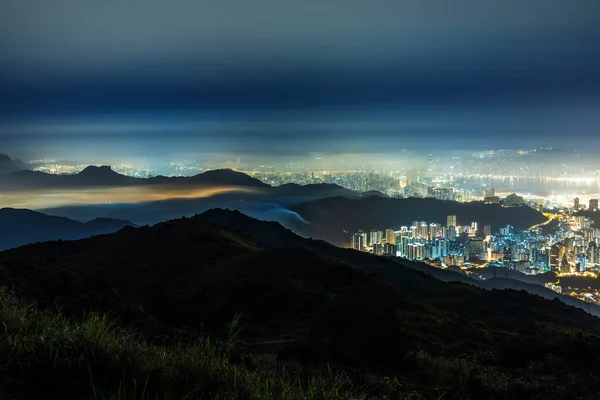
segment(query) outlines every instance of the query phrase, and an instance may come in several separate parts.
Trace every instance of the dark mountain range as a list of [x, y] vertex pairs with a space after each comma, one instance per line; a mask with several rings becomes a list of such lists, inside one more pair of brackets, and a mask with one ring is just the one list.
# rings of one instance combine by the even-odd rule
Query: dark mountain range
[[291, 210], [296, 212], [311, 224], [303, 226], [298, 225], [299, 232], [305, 235], [322, 238], [337, 244], [347, 244], [347, 236], [342, 231], [355, 232], [360, 229], [364, 230], [389, 228], [394, 227], [398, 228], [403, 225], [409, 225], [414, 221], [423, 221], [445, 224], [448, 215], [456, 215], [458, 225], [464, 225], [475, 221], [481, 226], [488, 224], [492, 226], [492, 231], [498, 231], [501, 226], [511, 225], [518, 230], [523, 230], [547, 220], [541, 213], [527, 206], [506, 208], [496, 204], [487, 205], [480, 202], [461, 203], [450, 201], [442, 201], [428, 198], [422, 199], [413, 198], [403, 199], [386, 198], [377, 196], [373, 196], [362, 199], [350, 199], [341, 197], [321, 199], [292, 206]]
[[[596, 371], [600, 364], [600, 320], [579, 309], [521, 291], [505, 290], [484, 290], [462, 283], [442, 282], [408, 264], [335, 247], [321, 241], [301, 238], [275, 223], [258, 221], [234, 211], [212, 210], [193, 218], [173, 220], [152, 227], [124, 228], [118, 232], [75, 241], [38, 243], [0, 253], [0, 284], [13, 287], [23, 296], [37, 301], [39, 307], [54, 310], [60, 306], [62, 315], [78, 318], [95, 309], [110, 313], [121, 326], [138, 328], [148, 340], [161, 341], [163, 357], [172, 357], [189, 340], [197, 341], [198, 333], [215, 337], [232, 337], [226, 323], [237, 313], [242, 313], [241, 339], [246, 344], [237, 351], [238, 372], [244, 371], [250, 357], [276, 353], [282, 370], [286, 362], [293, 361], [298, 375], [327, 362], [330, 371], [342, 371], [355, 388], [364, 385], [367, 397], [403, 398], [410, 395], [416, 398], [477, 398], [592, 398], [600, 389]], [[16, 394], [59, 387], [55, 379], [86, 397], [80, 373], [94, 371], [94, 385], [103, 386], [115, 381], [105, 370], [108, 358], [97, 352], [79, 367], [72, 357], [64, 360], [69, 369], [52, 372], [64, 362], [60, 355], [89, 336], [96, 347], [103, 337], [93, 334], [79, 337], [50, 355], [53, 368], [45, 369], [54, 379], [46, 381], [36, 378], [41, 385], [25, 385], [39, 363], [24, 362], [33, 352], [17, 352], [6, 339], [0, 343], [0, 358], [15, 362], [1, 364], [7, 384], [2, 388]], [[162, 374], [148, 381], [148, 391], [164, 390]], [[123, 377], [131, 360], [115, 369], [117, 376]], [[2, 314], [10, 336], [14, 318]], [[53, 330], [27, 340], [43, 337], [50, 341]], [[172, 387], [186, 387], [184, 380]], [[230, 368], [222, 360], [219, 368]], [[146, 348], [139, 344], [126, 349]]]
[[136, 226], [128, 221], [109, 219], [97, 219], [84, 223], [66, 218], [52, 216], [29, 210], [23, 209], [1, 208], [0, 213], [0, 250], [16, 247], [32, 243], [51, 240], [59, 240], [78, 239], [95, 235], [114, 232], [126, 226]]
[[12, 159], [8, 156], [0, 153], [0, 175], [10, 174], [19, 171], [27, 169], [26, 164], [20, 160]]
[[[305, 185], [289, 184], [273, 187], [243, 173], [227, 169], [213, 170], [187, 177], [171, 177], [159, 176], [148, 178], [138, 178], [126, 176], [113, 171], [110, 166], [89, 166], [79, 173], [70, 175], [63, 175], [49, 174], [37, 171], [22, 171], [18, 167], [6, 172], [6, 176], [0, 177], [0, 188], [4, 190], [32, 190], [89, 188], [98, 187], [149, 186], [156, 185], [178, 187], [215, 187], [222, 186], [255, 189], [259, 189], [270, 195], [280, 197], [295, 197], [309, 199], [337, 196], [360, 197], [361, 194], [334, 184], [315, 184]], [[0, 156], [0, 167], [3, 159]]]
[[7, 190], [42, 189], [64, 189], [98, 187], [115, 187], [145, 185], [230, 185], [254, 187], [266, 187], [269, 186], [244, 174], [229, 170], [215, 170], [189, 177], [169, 177], [159, 176], [151, 178], [138, 178], [126, 176], [113, 171], [110, 166], [89, 166], [77, 174], [65, 175], [49, 174], [37, 171], [18, 171], [3, 177], [0, 181], [0, 185]]
[[171, 185], [176, 186], [187, 185], [210, 186], [240, 186], [258, 188], [270, 187], [256, 179], [252, 178], [245, 174], [226, 169], [209, 171], [190, 177], [169, 177], [159, 176], [151, 178], [138, 178], [126, 176], [113, 171], [110, 166], [89, 166], [79, 173], [71, 175], [65, 175], [49, 174], [37, 171], [20, 171], [9, 174], [0, 179], [0, 186], [6, 190], [45, 189], [66, 189], [100, 187], [116, 187], [144, 185]]
[[99, 187], [112, 187], [125, 186], [139, 184], [140, 181], [136, 178], [124, 176], [115, 172], [108, 166], [99, 167], [89, 166], [78, 174], [70, 175], [48, 174], [43, 172], [26, 170], [13, 173], [4, 177], [0, 181], [0, 187], [6, 190], [33, 190], [56, 189], [82, 188]]

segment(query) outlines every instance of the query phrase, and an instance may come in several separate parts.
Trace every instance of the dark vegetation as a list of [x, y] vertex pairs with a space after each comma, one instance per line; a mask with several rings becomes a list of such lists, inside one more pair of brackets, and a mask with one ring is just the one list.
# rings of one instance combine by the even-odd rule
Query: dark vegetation
[[236, 212], [213, 210], [197, 217], [166, 222], [153, 227], [125, 228], [116, 233], [70, 242], [52, 242], [30, 245], [0, 253], [0, 284], [11, 289], [0, 292], [0, 387], [5, 398], [145, 398], [332, 399], [339, 398], [433, 399], [596, 398], [600, 385], [600, 320], [574, 307], [515, 290], [487, 291], [460, 283], [445, 283], [393, 261], [333, 247], [321, 241], [300, 238], [277, 224], [254, 220]]
[[546, 221], [545, 217], [537, 211], [527, 206], [511, 207], [503, 207], [497, 204], [491, 204], [487, 205], [482, 202], [461, 203], [452, 201], [443, 201], [429, 198], [423, 199], [413, 198], [401, 199], [387, 198], [379, 196], [373, 196], [361, 199], [352, 199], [341, 197], [333, 197], [297, 204], [291, 208], [312, 224], [308, 226], [298, 226], [302, 233], [310, 236], [322, 238], [337, 244], [348, 244], [348, 238], [344, 231], [352, 233], [358, 230], [383, 229], [394, 227], [398, 228], [403, 225], [409, 225], [414, 221], [420, 221], [435, 222], [445, 224], [448, 215], [456, 215], [458, 225], [465, 225], [475, 221], [481, 226], [490, 224], [495, 232], [507, 224], [518, 230], [525, 230], [532, 226]]

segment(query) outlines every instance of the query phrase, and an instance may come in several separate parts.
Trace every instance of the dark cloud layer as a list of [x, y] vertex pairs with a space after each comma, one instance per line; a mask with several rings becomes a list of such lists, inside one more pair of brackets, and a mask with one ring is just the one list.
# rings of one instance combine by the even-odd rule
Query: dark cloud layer
[[[296, 124], [317, 118], [362, 118], [362, 122], [374, 121], [370, 114], [377, 111], [382, 119], [402, 125], [415, 119], [436, 126], [425, 132], [440, 139], [452, 131], [465, 143], [486, 133], [530, 136], [530, 143], [550, 139], [558, 142], [570, 129], [581, 136], [599, 132], [594, 110], [600, 105], [600, 23], [600, 3], [595, 0], [543, 0], [369, 1], [348, 0], [296, 1], [268, 0], [172, 1], [142, 0], [90, 2], [79, 0], [5, 0], [0, 5], [0, 136], [18, 149], [17, 131], [25, 147], [40, 133], [38, 121], [51, 117], [73, 127], [72, 118], [113, 115], [130, 116], [193, 113], [217, 113], [222, 118], [284, 119], [290, 125], [286, 112], [294, 110]], [[344, 135], [356, 142], [368, 132], [376, 132], [383, 141], [391, 138], [374, 125], [356, 133], [346, 128]], [[268, 126], [245, 130], [252, 141], [272, 138]], [[307, 130], [307, 138], [337, 139], [341, 133], [330, 130]], [[204, 129], [190, 129], [179, 137], [202, 137]], [[292, 138], [297, 130], [282, 130], [279, 139]], [[102, 118], [95, 136], [110, 136], [110, 132], [102, 131]], [[398, 129], [398, 137], [421, 131]], [[120, 133], [134, 139], [141, 136], [124, 130]], [[36, 133], [26, 131], [32, 124], [38, 126]], [[86, 134], [73, 132], [73, 139]]]

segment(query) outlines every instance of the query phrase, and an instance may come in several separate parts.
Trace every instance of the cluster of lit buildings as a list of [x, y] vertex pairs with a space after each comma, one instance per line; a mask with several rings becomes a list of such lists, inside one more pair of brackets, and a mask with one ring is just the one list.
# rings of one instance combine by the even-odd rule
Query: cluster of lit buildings
[[590, 266], [595, 266], [600, 263], [600, 229], [594, 228], [591, 219], [582, 215], [571, 215], [562, 218], [559, 223], [559, 228], [551, 241], [551, 245], [548, 252], [548, 265], [549, 269], [556, 272], [560, 275], [569, 275], [575, 273], [583, 273], [587, 271]]
[[[456, 215], [449, 215], [444, 223], [416, 221], [409, 226], [402, 226], [398, 229], [390, 228], [383, 230], [357, 231], [350, 238], [350, 248], [380, 256], [399, 257], [414, 261], [419, 261], [441, 268], [458, 267], [466, 273], [481, 278], [486, 275], [481, 268], [494, 268], [494, 275], [498, 267], [531, 275], [549, 272], [553, 272], [545, 286], [553, 290], [593, 303], [600, 304], [600, 282], [596, 284], [600, 266], [600, 229], [594, 227], [593, 219], [579, 212], [583, 208], [575, 199], [574, 207], [554, 213], [545, 214], [548, 220], [525, 231], [517, 231], [510, 226], [503, 226], [496, 230], [490, 226], [472, 222], [467, 225], [458, 225]], [[588, 210], [597, 211], [597, 200], [590, 199]]]
[[554, 233], [544, 233], [542, 225], [525, 231], [515, 231], [512, 226], [502, 226], [495, 232], [490, 225], [481, 226], [477, 221], [466, 225], [458, 225], [456, 215], [449, 215], [444, 224], [434, 222], [416, 221], [410, 226], [403, 226], [398, 229], [390, 228], [383, 230], [357, 231], [351, 237], [349, 247], [381, 256], [401, 257], [413, 261], [421, 261], [440, 267], [458, 266], [464, 269], [489, 266], [504, 267], [529, 274], [553, 271], [559, 274], [583, 274], [591, 270], [596, 271], [600, 261], [600, 229], [592, 228], [592, 222], [588, 217], [573, 214], [572, 210], [564, 215], [556, 214], [549, 220], [556, 220], [557, 226]]
[[495, 236], [490, 225], [481, 226], [478, 222], [472, 222], [468, 225], [457, 225], [457, 215], [449, 215], [445, 224], [416, 221], [410, 226], [403, 226], [398, 229], [389, 228], [384, 230], [358, 231], [352, 235], [350, 246], [356, 250], [370, 252], [376, 255], [401, 257], [413, 261], [423, 261], [440, 267], [455, 266], [463, 267], [472, 266], [479, 266], [487, 262], [498, 261], [509, 267], [523, 269], [529, 268], [530, 254], [533, 247], [528, 241], [520, 242], [515, 236], [514, 229], [510, 226], [501, 227]]
[[[548, 253], [548, 268], [557, 274], [557, 281], [545, 283], [547, 287], [557, 292], [571, 296], [590, 303], [600, 304], [600, 283], [597, 278], [600, 271], [600, 229], [594, 228], [591, 218], [575, 213], [582, 208], [576, 198], [573, 208], [559, 217], [559, 228], [552, 238]], [[597, 201], [591, 200], [589, 210], [597, 211]]]

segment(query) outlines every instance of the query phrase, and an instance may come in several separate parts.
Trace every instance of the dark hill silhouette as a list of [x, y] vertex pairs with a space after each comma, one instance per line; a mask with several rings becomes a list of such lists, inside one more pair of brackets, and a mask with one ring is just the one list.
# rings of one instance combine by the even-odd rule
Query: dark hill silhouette
[[379, 196], [380, 197], [384, 198], [388, 198], [390, 197], [385, 194], [375, 190], [371, 190], [371, 191], [362, 192], [360, 193], [361, 197]]
[[84, 170], [77, 174], [72, 176], [71, 180], [75, 183], [76, 182], [83, 185], [98, 186], [117, 186], [138, 183], [139, 179], [122, 175], [112, 170], [111, 166], [87, 166]]
[[[508, 278], [489, 280], [494, 275], [490, 267], [489, 276], [484, 280], [473, 279], [465, 275], [459, 267], [444, 269], [435, 268], [424, 263], [410, 261], [393, 257], [379, 257], [369, 254], [333, 246], [324, 241], [304, 238], [297, 235], [276, 222], [268, 221], [258, 221], [239, 212], [215, 208], [207, 211], [193, 218], [212, 223], [219, 226], [239, 233], [264, 247], [271, 248], [282, 246], [298, 246], [307, 247], [327, 256], [358, 268], [366, 270], [394, 284], [405, 292], [422, 295], [433, 289], [426, 280], [419, 285], [413, 273], [406, 269], [418, 271], [443, 282], [459, 282], [486, 289], [504, 289], [525, 290], [550, 300], [557, 299], [565, 303], [582, 309], [600, 316], [600, 307], [590, 307], [589, 303], [585, 303], [569, 296], [559, 294], [542, 286], [545, 282], [554, 281], [555, 274], [541, 274], [537, 276], [528, 276], [515, 271], [505, 271], [505, 268], [499, 268], [497, 274], [499, 278]], [[397, 269], [399, 263], [405, 268]]]
[[13, 160], [8, 156], [0, 153], [0, 175], [8, 174], [12, 173], [26, 169], [26, 165], [20, 160]]
[[[276, 352], [279, 360], [293, 360], [310, 365], [324, 363], [359, 380], [366, 377], [378, 387], [395, 380], [405, 393], [446, 393], [449, 399], [463, 398], [466, 392], [473, 398], [567, 398], [576, 395], [590, 399], [600, 390], [600, 382], [594, 378], [600, 365], [600, 320], [579, 309], [521, 291], [505, 290], [485, 290], [460, 283], [444, 283], [403, 263], [337, 248], [321, 241], [301, 238], [275, 223], [254, 220], [239, 213], [213, 209], [199, 216], [164, 222], [151, 227], [125, 228], [117, 232], [75, 241], [45, 242], [0, 252], [0, 284], [13, 287], [23, 296], [37, 301], [39, 306], [76, 318], [92, 310], [108, 311], [121, 325], [137, 327], [149, 339], [163, 343], [195, 341], [200, 333], [226, 338], [226, 324], [235, 313], [242, 312], [242, 338], [253, 355]], [[26, 362], [20, 368], [31, 368]]]
[[78, 239], [94, 235], [114, 232], [126, 226], [136, 226], [128, 221], [108, 219], [98, 219], [85, 223], [61, 217], [52, 216], [29, 210], [23, 209], [1, 208], [0, 213], [0, 250], [11, 248], [42, 241], [57, 240]]
[[115, 172], [108, 166], [89, 166], [79, 173], [71, 175], [48, 174], [40, 171], [21, 171], [10, 174], [4, 180], [0, 182], [9, 189], [52, 189], [75, 188], [106, 187], [106, 186], [115, 187], [139, 184], [141, 180], [137, 178], [130, 177], [119, 174]]
[[243, 173], [234, 171], [229, 169], [219, 169], [215, 170], [207, 171], [202, 174], [195, 175], [188, 180], [195, 182], [200, 182], [206, 184], [224, 184], [241, 186], [256, 187], [262, 188], [270, 186], [257, 179], [251, 177]]
[[109, 166], [89, 166], [79, 173], [70, 175], [63, 175], [49, 174], [37, 171], [18, 171], [3, 177], [0, 181], [0, 186], [7, 190], [80, 188], [101, 187], [115, 187], [145, 185], [167, 185], [180, 186], [184, 185], [205, 186], [240, 186], [254, 188], [266, 188], [270, 186], [245, 174], [225, 169], [208, 171], [191, 177], [169, 177], [159, 176], [151, 178], [137, 178], [123, 175], [116, 172]]
[[480, 202], [463, 203], [425, 198], [421, 199], [414, 198], [402, 199], [385, 198], [377, 196], [373, 196], [357, 200], [340, 197], [321, 199], [296, 205], [290, 208], [312, 224], [305, 227], [298, 227], [304, 235], [320, 237], [337, 244], [347, 244], [342, 231], [353, 232], [358, 230], [379, 229], [409, 225], [414, 221], [420, 221], [435, 222], [445, 224], [447, 215], [457, 215], [457, 224], [462, 225], [469, 224], [474, 221], [478, 222], [480, 226], [490, 224], [495, 231], [508, 224], [519, 230], [523, 230], [547, 220], [542, 214], [528, 206], [505, 208], [499, 205], [487, 205]]
[[218, 169], [187, 177], [172, 177], [158, 176], [140, 180], [140, 184], [185, 185], [237, 186], [253, 188], [265, 188], [270, 186], [257, 179], [251, 177], [243, 173], [227, 169]]
[[273, 187], [272, 192], [280, 196], [289, 196], [291, 197], [296, 196], [319, 197], [344, 196], [347, 197], [357, 197], [358, 193], [335, 184], [329, 184], [325, 183], [317, 184], [300, 185], [292, 183], [276, 186], [278, 187]]

